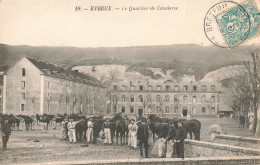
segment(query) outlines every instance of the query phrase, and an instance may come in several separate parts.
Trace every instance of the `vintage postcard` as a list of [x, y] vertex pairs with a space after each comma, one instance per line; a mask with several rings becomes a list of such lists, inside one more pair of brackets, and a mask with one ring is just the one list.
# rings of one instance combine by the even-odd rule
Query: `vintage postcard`
[[26, 0], [0, 0], [0, 131], [1, 135], [0, 164], [144, 164], [256, 164], [260, 164], [260, 27], [260, 0], [213, 0], [209, 1], [197, 0]]

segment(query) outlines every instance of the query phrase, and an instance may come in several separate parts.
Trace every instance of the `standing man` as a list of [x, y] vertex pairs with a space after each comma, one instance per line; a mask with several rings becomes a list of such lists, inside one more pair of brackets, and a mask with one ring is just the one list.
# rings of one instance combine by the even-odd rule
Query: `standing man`
[[145, 149], [145, 158], [148, 158], [148, 144], [149, 132], [148, 127], [144, 119], [142, 119], [141, 124], [137, 131], [137, 138], [139, 142], [140, 150], [140, 156], [143, 157], [143, 145]]
[[9, 137], [11, 134], [11, 127], [8, 120], [7, 116], [5, 114], [4, 119], [1, 124], [2, 134], [3, 150], [7, 150], [7, 143], [9, 139]]
[[169, 128], [169, 127], [165, 119], [162, 122], [159, 132], [158, 147], [158, 152], [159, 158], [166, 158], [167, 145], [167, 141], [166, 139], [168, 134]]
[[93, 120], [94, 119], [90, 118], [87, 124], [88, 125], [87, 134], [87, 141], [88, 143], [93, 142], [93, 129], [94, 125]]
[[174, 139], [175, 139], [177, 134], [177, 130], [174, 125], [174, 121], [170, 121], [169, 130], [167, 138], [167, 142], [168, 140], [171, 147], [171, 154], [170, 152], [171, 158], [174, 158], [174, 153], [176, 153], [175, 148]]
[[176, 149], [177, 157], [180, 158], [184, 158], [184, 141], [187, 137], [187, 135], [186, 130], [181, 126], [183, 125], [179, 120], [177, 125], [178, 127], [176, 139]]
[[75, 144], [76, 142], [76, 138], [75, 123], [73, 122], [73, 118], [71, 118], [69, 119], [68, 128], [68, 134], [70, 143], [72, 143], [72, 140]]
[[108, 144], [106, 143], [111, 144], [111, 137], [110, 126], [109, 119], [107, 118], [104, 123], [103, 126], [103, 130], [105, 134], [104, 144]]
[[68, 126], [67, 128], [68, 123], [68, 119], [66, 117], [62, 122], [62, 134], [61, 139], [64, 140], [67, 138], [68, 134]]

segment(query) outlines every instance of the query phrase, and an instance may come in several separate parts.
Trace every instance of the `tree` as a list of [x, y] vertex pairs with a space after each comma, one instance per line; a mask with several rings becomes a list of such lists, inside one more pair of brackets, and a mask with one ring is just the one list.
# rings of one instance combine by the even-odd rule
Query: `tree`
[[256, 125], [260, 124], [260, 123], [258, 123], [258, 114], [259, 96], [259, 85], [260, 81], [259, 72], [260, 67], [259, 66], [259, 58], [257, 54], [253, 52], [251, 54], [253, 61], [253, 69], [251, 66], [249, 62], [244, 62], [244, 64], [247, 70], [248, 74], [248, 80], [249, 84], [248, 84], [250, 88], [249, 89], [250, 94], [249, 99], [252, 104], [252, 109], [254, 114], [253, 129], [253, 133], [254, 133], [259, 136], [260, 132], [259, 132], [260, 130], [257, 130], [255, 129], [260, 127]]
[[35, 96], [37, 95], [33, 94], [33, 92], [29, 92], [29, 98], [28, 98], [32, 103], [34, 114], [35, 112], [35, 104], [38, 99], [39, 98]]
[[111, 102], [113, 106], [113, 110], [116, 114], [117, 110], [117, 105], [119, 100], [118, 96], [114, 95], [113, 94], [111, 101], [113, 102]]
[[130, 97], [126, 96], [126, 101], [130, 111], [131, 107], [133, 104], [132, 105], [133, 101], [132, 103]]
[[161, 114], [162, 118], [164, 114], [163, 111], [163, 107], [164, 101], [162, 97], [163, 96], [160, 96], [159, 103]]
[[249, 110], [249, 106], [253, 112], [254, 116], [253, 125], [253, 133], [255, 133], [258, 137], [260, 134], [260, 125], [259, 127], [260, 122], [258, 122], [258, 116], [259, 96], [259, 84], [260, 80], [259, 73], [259, 58], [257, 54], [253, 52], [251, 54], [252, 60], [252, 64], [248, 61], [243, 62], [245, 69], [245, 70], [241, 75], [236, 78], [234, 88], [234, 92], [233, 96], [235, 99], [234, 103], [233, 101], [233, 105], [234, 109], [237, 105], [242, 105], [242, 109], [244, 106], [247, 115]]
[[62, 97], [64, 97], [63, 93], [60, 93], [57, 101], [58, 107], [57, 112], [58, 110], [58, 114], [60, 111], [60, 107], [61, 103], [64, 98]]

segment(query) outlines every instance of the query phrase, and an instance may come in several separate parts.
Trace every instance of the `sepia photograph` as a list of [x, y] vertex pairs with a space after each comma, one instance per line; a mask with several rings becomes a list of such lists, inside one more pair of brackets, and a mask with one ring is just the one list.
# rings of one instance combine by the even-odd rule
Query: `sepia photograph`
[[195, 0], [64, 0], [57, 1], [49, 0], [0, 0], [0, 147], [0, 164], [44, 164], [135, 165], [156, 165], [160, 164], [171, 165], [215, 165], [260, 164], [260, 0], [213, 0], [209, 1]]

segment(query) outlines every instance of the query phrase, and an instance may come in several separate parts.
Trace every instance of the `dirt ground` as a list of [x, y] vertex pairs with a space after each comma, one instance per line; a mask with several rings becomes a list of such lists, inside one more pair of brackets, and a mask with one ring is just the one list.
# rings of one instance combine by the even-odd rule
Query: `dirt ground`
[[[99, 160], [120, 159], [124, 159], [139, 158], [139, 149], [129, 149], [126, 145], [122, 146], [118, 145], [103, 145], [100, 140], [97, 144], [91, 144], [87, 147], [82, 147], [84, 143], [74, 143], [70, 144], [68, 141], [60, 140], [61, 127], [57, 125], [57, 129], [53, 129], [53, 126], [50, 126], [48, 133], [41, 133], [38, 126], [34, 127], [37, 129], [34, 131], [25, 131], [24, 126], [21, 126], [22, 131], [12, 131], [8, 144], [8, 150], [4, 151], [0, 150], [0, 164], [13, 163], [34, 163], [60, 161], [66, 161], [77, 160], [81, 161], [88, 160]], [[249, 132], [242, 129], [238, 128], [238, 124], [235, 120], [223, 118], [223, 119], [215, 119], [198, 119], [202, 122], [201, 135], [201, 140], [206, 141], [210, 141], [209, 132], [209, 126], [214, 123], [218, 123], [222, 128], [224, 133], [232, 135], [245, 136], [249, 136]], [[36, 139], [40, 142], [35, 142]], [[2, 146], [2, 140], [1, 143]]]

